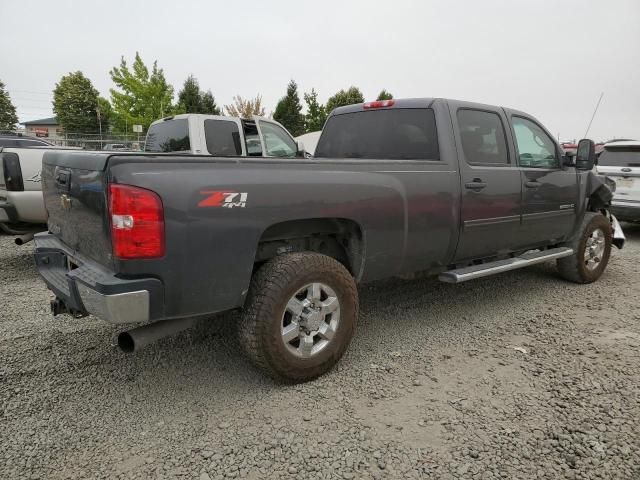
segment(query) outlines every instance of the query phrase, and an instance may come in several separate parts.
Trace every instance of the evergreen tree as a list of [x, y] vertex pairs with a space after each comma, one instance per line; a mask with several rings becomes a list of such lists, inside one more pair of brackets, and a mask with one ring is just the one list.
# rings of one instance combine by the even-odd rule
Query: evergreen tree
[[90, 80], [84, 76], [82, 72], [77, 71], [62, 77], [59, 83], [57, 83], [53, 93], [53, 110], [62, 128], [68, 133], [88, 133], [93, 134], [98, 133], [99, 127], [97, 113], [99, 93], [93, 86]]
[[307, 112], [305, 116], [305, 131], [307, 132], [321, 131], [326, 120], [327, 114], [324, 106], [317, 101], [317, 93], [313, 88], [310, 93], [305, 93], [304, 97], [307, 107]]
[[221, 113], [210, 90], [205, 93], [200, 90], [198, 80], [191, 74], [185, 81], [182, 89], [178, 95], [178, 111], [181, 113], [194, 113], [220, 115]]
[[385, 100], [389, 100], [393, 99], [393, 95], [385, 89], [383, 89], [379, 94], [376, 100], [379, 101]]
[[297, 89], [297, 85], [295, 81], [291, 80], [287, 87], [287, 92], [285, 96], [281, 98], [276, 107], [273, 118], [280, 123], [294, 136], [300, 135], [305, 132], [304, 121], [304, 117], [301, 112], [302, 108]]
[[0, 131], [12, 131], [16, 129], [18, 121], [18, 118], [16, 114], [16, 110], [6, 89], [4, 83], [0, 80]]
[[351, 86], [348, 90], [341, 90], [328, 99], [326, 106], [326, 112], [330, 113], [337, 107], [360, 103], [364, 103], [364, 97], [361, 91], [355, 86]]

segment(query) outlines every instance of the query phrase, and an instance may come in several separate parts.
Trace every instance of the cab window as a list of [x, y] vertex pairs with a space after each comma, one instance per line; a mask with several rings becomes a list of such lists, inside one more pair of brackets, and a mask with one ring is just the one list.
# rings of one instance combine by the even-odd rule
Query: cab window
[[525, 118], [514, 116], [512, 120], [520, 166], [530, 168], [559, 168], [560, 166], [555, 143], [551, 138], [542, 128], [535, 123]]
[[458, 121], [464, 154], [468, 163], [473, 164], [505, 165], [509, 163], [506, 139], [501, 119], [496, 113], [486, 111], [469, 109], [460, 109], [457, 113]]
[[277, 125], [269, 122], [260, 121], [260, 129], [263, 136], [267, 156], [282, 157], [295, 157], [297, 152], [297, 146], [295, 142], [287, 133], [284, 129]]

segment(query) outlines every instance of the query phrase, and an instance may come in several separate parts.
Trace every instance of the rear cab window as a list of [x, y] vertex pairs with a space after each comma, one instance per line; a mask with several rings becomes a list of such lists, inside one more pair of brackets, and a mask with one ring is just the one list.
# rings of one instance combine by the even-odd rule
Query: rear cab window
[[315, 157], [341, 158], [348, 159], [352, 158], [402, 160], [440, 160], [434, 111], [430, 108], [395, 108], [391, 109], [370, 110], [333, 115], [327, 121], [315, 153]]
[[159, 153], [190, 151], [190, 144], [188, 123], [188, 119], [169, 119], [152, 125], [147, 134], [145, 145], [145, 151]]

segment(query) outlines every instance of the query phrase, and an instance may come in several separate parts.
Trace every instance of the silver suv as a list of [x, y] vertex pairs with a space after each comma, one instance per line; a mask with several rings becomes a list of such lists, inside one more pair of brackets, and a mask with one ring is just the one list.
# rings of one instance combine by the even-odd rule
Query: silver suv
[[597, 172], [609, 176], [616, 182], [616, 189], [610, 210], [619, 220], [630, 221], [640, 221], [640, 141], [618, 141], [605, 144], [604, 149], [597, 162]]

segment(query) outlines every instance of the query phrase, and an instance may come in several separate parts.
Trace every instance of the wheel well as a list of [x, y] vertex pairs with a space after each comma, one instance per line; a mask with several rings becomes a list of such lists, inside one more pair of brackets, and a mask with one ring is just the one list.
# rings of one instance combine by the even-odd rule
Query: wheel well
[[362, 231], [359, 225], [351, 220], [335, 218], [318, 218], [286, 221], [272, 225], [265, 230], [260, 238], [256, 254], [255, 263], [258, 266], [271, 258], [281, 254], [302, 251], [311, 251], [327, 255], [334, 258], [340, 262], [357, 278], [361, 277], [362, 262], [364, 251], [364, 245]]

